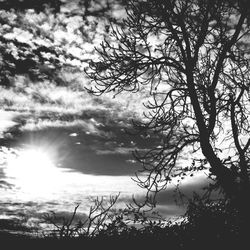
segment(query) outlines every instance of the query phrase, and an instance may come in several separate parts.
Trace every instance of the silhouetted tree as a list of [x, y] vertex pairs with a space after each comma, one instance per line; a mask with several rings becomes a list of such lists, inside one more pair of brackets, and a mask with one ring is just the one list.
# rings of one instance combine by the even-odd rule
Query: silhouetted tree
[[92, 238], [98, 234], [103, 230], [105, 230], [109, 223], [113, 221], [116, 215], [113, 209], [119, 197], [119, 194], [114, 196], [110, 196], [109, 199], [104, 199], [104, 197], [97, 197], [92, 200], [93, 205], [90, 206], [89, 211], [85, 218], [76, 221], [76, 215], [79, 205], [76, 206], [70, 218], [60, 217], [54, 212], [45, 214], [43, 218], [45, 223], [53, 225], [54, 229], [46, 235], [44, 236], [48, 237], [52, 237], [61, 239], [65, 238], [82, 237], [88, 238]]
[[[209, 169], [210, 177], [214, 179], [228, 197], [242, 208], [245, 215], [249, 212], [247, 204], [250, 192], [249, 183], [250, 124], [249, 115], [250, 102], [249, 89], [250, 78], [249, 63], [249, 8], [246, 1], [220, 0], [147, 0], [143, 1], [130, 1], [127, 10], [127, 16], [122, 29], [112, 24], [112, 36], [113, 42], [104, 41], [98, 51], [100, 60], [91, 62], [86, 72], [96, 86], [88, 90], [97, 95], [113, 91], [115, 95], [124, 91], [137, 92], [146, 87], [151, 98], [145, 105], [148, 110], [143, 121], [134, 123], [145, 137], [155, 133], [159, 138], [159, 146], [150, 150], [145, 154], [138, 152], [134, 153], [143, 166], [142, 175], [138, 174], [136, 180], [140, 186], [148, 190], [146, 204], [154, 202], [154, 195], [166, 187], [173, 177], [183, 178], [194, 171], [199, 170]], [[193, 154], [193, 161], [189, 167], [179, 161], [186, 151]]]

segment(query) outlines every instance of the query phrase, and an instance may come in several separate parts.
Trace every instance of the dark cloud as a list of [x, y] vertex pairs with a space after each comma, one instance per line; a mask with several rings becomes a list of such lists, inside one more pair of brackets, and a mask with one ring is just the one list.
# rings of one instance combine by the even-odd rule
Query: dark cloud
[[3, 189], [1, 188], [6, 189], [10, 189], [14, 187], [13, 184], [11, 184], [4, 180], [0, 180], [0, 188]]
[[[66, 211], [59, 211], [54, 214], [52, 213], [47, 213], [45, 214], [50, 217], [47, 217], [47, 218], [51, 218], [53, 221], [53, 223], [60, 225], [61, 223], [61, 225], [66, 222], [71, 220], [73, 214], [73, 210], [72, 212]], [[88, 215], [84, 213], [79, 213], [77, 212], [74, 217], [72, 224], [78, 223], [80, 221], [85, 221], [88, 217]], [[44, 220], [45, 222], [49, 222], [49, 220], [48, 219], [46, 220], [46, 216], [45, 217], [44, 215], [42, 220]]]
[[[36, 116], [22, 115], [15, 119], [15, 126], [6, 131], [6, 134], [11, 133], [13, 136], [9, 147], [20, 148], [31, 145], [44, 147], [48, 151], [50, 150], [54, 155], [59, 166], [79, 171], [86, 174], [105, 175], [133, 175], [140, 166], [132, 161], [132, 151], [136, 149], [143, 150], [157, 144], [157, 140], [153, 138], [149, 138], [145, 139], [138, 135], [129, 134], [124, 130], [128, 129], [128, 117], [117, 117], [117, 115], [112, 116], [110, 110], [100, 110], [86, 110], [78, 115], [58, 115], [51, 113]], [[30, 130], [27, 124], [31, 122], [30, 118], [34, 120], [34, 128]]]
[[[58, 204], [54, 202], [39, 202], [41, 203], [33, 202], [13, 202], [0, 202], [0, 215], [1, 213], [0, 222], [0, 231], [9, 231], [23, 234], [26, 233], [31, 233], [35, 231], [38, 232], [43, 229], [40, 224], [48, 223], [47, 228], [50, 222], [45, 220], [47, 214], [53, 214], [47, 209], [52, 205], [56, 214], [53, 218], [55, 223], [62, 223], [63, 221], [71, 218], [73, 212], [56, 210]], [[75, 217], [75, 222], [76, 222], [87, 217], [84, 213], [77, 213]]]

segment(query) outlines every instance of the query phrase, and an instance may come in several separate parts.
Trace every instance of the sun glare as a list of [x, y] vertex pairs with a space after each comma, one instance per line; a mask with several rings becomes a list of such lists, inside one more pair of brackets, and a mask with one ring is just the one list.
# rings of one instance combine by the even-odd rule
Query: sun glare
[[[9, 191], [9, 196], [16, 200], [27, 201], [46, 201], [59, 203], [66, 209], [65, 204], [70, 204], [74, 201], [78, 203], [85, 202], [87, 196], [106, 196], [120, 192], [126, 196], [135, 192], [141, 195], [144, 191], [131, 181], [130, 176], [119, 176], [97, 175], [85, 174], [81, 171], [77, 171], [71, 168], [59, 167], [56, 150], [51, 147], [42, 147], [30, 146], [23, 149], [16, 150], [7, 155], [4, 170], [5, 179], [12, 187]], [[2, 194], [0, 188], [0, 193], [1, 197], [6, 196], [6, 189]]]
[[46, 184], [50, 184], [56, 182], [56, 176], [58, 171], [57, 168], [53, 162], [53, 160], [49, 153], [45, 149], [37, 148], [33, 148], [25, 149], [19, 152], [17, 156], [13, 158], [8, 161], [7, 172], [7, 176], [14, 179], [15, 183], [22, 188], [30, 188], [39, 192], [40, 187], [43, 191], [46, 187]]

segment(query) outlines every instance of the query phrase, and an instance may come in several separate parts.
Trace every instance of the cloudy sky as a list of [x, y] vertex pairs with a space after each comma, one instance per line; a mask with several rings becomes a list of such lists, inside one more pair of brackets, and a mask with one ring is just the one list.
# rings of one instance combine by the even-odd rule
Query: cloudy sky
[[[131, 119], [138, 120], [143, 119], [144, 103], [149, 99], [146, 89], [137, 94], [125, 93], [115, 96], [108, 94], [98, 97], [90, 95], [84, 88], [90, 84], [82, 70], [86, 65], [81, 60], [97, 57], [93, 52], [94, 46], [98, 46], [104, 34], [103, 29], [105, 23], [101, 22], [97, 24], [96, 33], [92, 38], [91, 42], [84, 40], [78, 30], [83, 26], [81, 18], [77, 15], [73, 18], [65, 18], [66, 12], [75, 8], [74, 4], [68, 3], [67, 7], [62, 7], [57, 17], [44, 12], [36, 13], [31, 10], [26, 11], [23, 18], [36, 25], [41, 23], [44, 32], [49, 31], [53, 36], [53, 42], [80, 60], [74, 59], [68, 63], [78, 66], [78, 70], [61, 69], [60, 74], [60, 84], [47, 80], [33, 81], [26, 75], [19, 75], [15, 76], [11, 87], [0, 86], [0, 177], [0, 220], [24, 217], [26, 213], [31, 216], [25, 223], [31, 223], [36, 220], [45, 212], [53, 210], [63, 214], [71, 213], [76, 205], [80, 203], [80, 213], [85, 214], [90, 207], [89, 197], [116, 195], [121, 192], [118, 206], [122, 206], [131, 199], [133, 194], [143, 197], [145, 191], [140, 188], [130, 179], [140, 167], [131, 154], [133, 150], [146, 151], [160, 143], [153, 136], [144, 137], [127, 133], [126, 131], [134, 132], [131, 123]], [[50, 45], [48, 39], [37, 37], [25, 29], [11, 27], [6, 24], [0, 27], [5, 30], [5, 38], [10, 39], [14, 38], [24, 43]], [[158, 210], [167, 216], [180, 215], [185, 211], [175, 203], [173, 197], [174, 185], [159, 196]], [[203, 186], [205, 175], [187, 181], [181, 185], [186, 194], [190, 196], [193, 191], [198, 191]], [[1, 14], [13, 19], [17, 18], [15, 13], [1, 11]], [[116, 15], [124, 14], [124, 10], [118, 9]]]

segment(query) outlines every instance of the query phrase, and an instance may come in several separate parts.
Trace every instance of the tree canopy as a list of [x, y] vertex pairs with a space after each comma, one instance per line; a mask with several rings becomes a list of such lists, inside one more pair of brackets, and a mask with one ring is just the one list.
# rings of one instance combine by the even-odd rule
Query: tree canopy
[[[228, 197], [244, 202], [247, 194], [249, 197], [250, 141], [249, 133], [250, 129], [249, 110], [250, 105], [249, 86], [250, 75], [249, 66], [249, 8], [246, 1], [190, 0], [177, 0], [163, 1], [146, 0], [136, 2], [130, 1], [123, 29], [112, 24], [112, 40], [103, 42], [98, 50], [99, 59], [90, 63], [90, 69], [85, 71], [95, 84], [89, 91], [97, 95], [109, 92], [119, 93], [125, 91], [137, 92], [146, 87], [152, 100], [145, 104], [147, 111], [143, 121], [134, 123], [143, 135], [157, 134], [159, 138], [159, 147], [150, 149], [146, 154], [135, 152], [136, 157], [142, 164], [142, 175], [137, 175], [137, 183], [148, 190], [148, 203], [152, 202], [152, 193], [157, 194], [160, 190], [165, 189], [170, 180], [178, 176], [182, 178], [196, 171], [208, 169], [210, 178], [214, 179]], [[188, 153], [192, 156], [192, 161], [189, 166], [179, 160]]]

